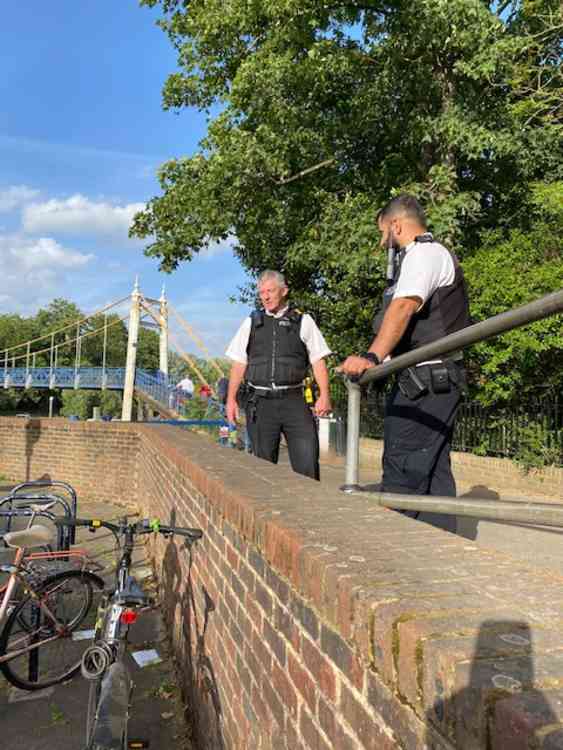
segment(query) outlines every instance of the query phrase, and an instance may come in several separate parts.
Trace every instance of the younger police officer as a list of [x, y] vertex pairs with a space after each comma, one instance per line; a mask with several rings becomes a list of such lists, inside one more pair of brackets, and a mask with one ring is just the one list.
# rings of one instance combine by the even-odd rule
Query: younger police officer
[[263, 309], [254, 311], [242, 324], [225, 353], [233, 362], [230, 374], [226, 413], [229, 422], [235, 422], [239, 415], [236, 395], [244, 379], [248, 388], [246, 411], [247, 426], [254, 455], [277, 464], [281, 433], [285, 436], [292, 468], [295, 472], [319, 480], [319, 443], [313, 415], [304, 400], [303, 385], [307, 370], [310, 364], [321, 394], [312, 409], [317, 416], [327, 416], [331, 411], [328, 373], [324, 358], [331, 353], [322, 335], [311, 317], [291, 307], [287, 302], [288, 290], [283, 274], [268, 269], [258, 278], [258, 290]]
[[[470, 322], [466, 288], [462, 270], [456, 256], [433, 238], [426, 230], [427, 225], [423, 209], [413, 196], [403, 195], [392, 200], [380, 213], [378, 223], [382, 235], [381, 246], [394, 247], [398, 254], [394, 277], [384, 296], [384, 303], [374, 322], [375, 337], [368, 351], [364, 355], [348, 357], [340, 369], [350, 375], [357, 375], [390, 356], [402, 354], [467, 326]], [[422, 363], [399, 373], [386, 405], [384, 425], [384, 446], [382, 491], [406, 494], [455, 496], [456, 488], [450, 465], [450, 450], [455, 418], [465, 381], [461, 352], [454, 352], [445, 357]], [[455, 517], [434, 514], [425, 520], [451, 531], [455, 531]]]

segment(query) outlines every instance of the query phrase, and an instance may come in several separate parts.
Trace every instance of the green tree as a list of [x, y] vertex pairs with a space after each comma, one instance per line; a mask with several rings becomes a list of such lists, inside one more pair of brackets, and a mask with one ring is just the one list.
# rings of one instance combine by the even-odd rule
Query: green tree
[[[252, 275], [269, 266], [285, 271], [297, 303], [315, 315], [334, 350], [342, 354], [362, 348], [370, 338], [369, 322], [383, 287], [382, 261], [374, 252], [376, 211], [390, 196], [406, 189], [415, 192], [426, 205], [435, 233], [454, 247], [472, 275], [474, 314], [484, 318], [494, 310], [475, 279], [492, 243], [515, 255], [515, 263], [505, 268], [512, 295], [502, 296], [507, 308], [530, 298], [539, 288], [534, 282], [520, 289], [516, 283], [523, 246], [518, 238], [534, 236], [543, 225], [536, 199], [547, 199], [553, 185], [563, 179], [563, 127], [561, 55], [562, 10], [559, 0], [377, 0], [367, 3], [318, 0], [141, 0], [141, 4], [162, 7], [161, 25], [178, 51], [179, 70], [164, 85], [164, 108], [178, 110], [191, 105], [210, 112], [208, 133], [196, 155], [167, 162], [160, 170], [161, 193], [134, 220], [132, 234], [151, 239], [147, 251], [169, 272], [213, 242], [230, 238], [241, 261]], [[473, 369], [483, 368], [496, 353], [484, 347], [474, 356]], [[555, 274], [544, 273], [540, 287], [546, 292], [561, 285]], [[507, 382], [490, 397], [513, 394], [517, 381]], [[547, 351], [557, 340], [535, 329]], [[535, 255], [538, 265], [551, 263], [547, 248]], [[250, 302], [254, 290], [246, 289], [242, 296]]]
[[113, 391], [87, 390], [62, 390], [62, 407], [60, 410], [61, 415], [66, 416], [76, 415], [81, 419], [88, 419], [92, 417], [94, 407], [100, 407], [101, 416], [121, 417], [122, 399], [121, 393]]

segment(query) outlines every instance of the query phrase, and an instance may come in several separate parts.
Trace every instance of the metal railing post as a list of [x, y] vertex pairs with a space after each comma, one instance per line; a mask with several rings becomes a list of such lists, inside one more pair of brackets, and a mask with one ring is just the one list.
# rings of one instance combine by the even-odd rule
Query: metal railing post
[[340, 487], [341, 491], [350, 493], [361, 489], [359, 483], [359, 449], [360, 425], [361, 388], [357, 383], [346, 380], [346, 386], [348, 393], [347, 434], [346, 451], [346, 465], [345, 484]]

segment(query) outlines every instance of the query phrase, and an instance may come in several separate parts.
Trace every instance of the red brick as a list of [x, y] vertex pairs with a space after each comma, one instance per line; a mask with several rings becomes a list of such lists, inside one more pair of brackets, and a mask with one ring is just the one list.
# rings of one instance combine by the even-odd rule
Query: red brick
[[264, 669], [266, 674], [270, 672], [272, 667], [272, 658], [269, 652], [263, 643], [262, 637], [255, 633], [254, 634], [252, 644], [253, 652]]
[[507, 747], [511, 750], [528, 750], [532, 747], [542, 748], [547, 745], [541, 743], [540, 739], [549, 726], [563, 724], [563, 690], [551, 690], [531, 691], [511, 696], [496, 702], [491, 723], [491, 744], [493, 748]]
[[367, 750], [396, 750], [397, 746], [397, 740], [390, 734], [384, 733], [381, 729], [373, 713], [364, 706], [345, 685], [342, 685], [341, 698], [341, 706], [342, 714], [344, 718], [361, 743], [363, 748]]
[[289, 675], [293, 683], [307, 704], [312, 714], [316, 714], [316, 686], [306, 670], [301, 666], [293, 655], [289, 652], [288, 657], [288, 667]]
[[307, 746], [312, 750], [333, 750], [333, 748], [325, 741], [310, 715], [305, 711], [301, 711], [300, 729]]
[[288, 678], [284, 670], [278, 664], [274, 663], [271, 676], [273, 686], [282, 700], [285, 709], [294, 720], [297, 718], [297, 697], [295, 689], [293, 685]]
[[324, 657], [317, 647], [307, 639], [305, 637], [302, 641], [302, 654], [304, 662], [321, 691], [330, 701], [334, 701], [336, 696], [336, 679], [334, 671], [328, 660]]
[[284, 639], [278, 634], [266, 619], [263, 620], [263, 634], [265, 642], [269, 645], [275, 657], [281, 666], [285, 668], [286, 660], [286, 647]]

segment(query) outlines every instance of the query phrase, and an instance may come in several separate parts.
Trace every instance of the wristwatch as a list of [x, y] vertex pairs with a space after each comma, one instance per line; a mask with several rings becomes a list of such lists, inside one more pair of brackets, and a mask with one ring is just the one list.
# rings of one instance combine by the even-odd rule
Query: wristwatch
[[381, 361], [377, 355], [373, 352], [365, 352], [360, 355], [360, 357], [361, 357], [368, 360], [375, 365], [377, 365], [381, 364]]

